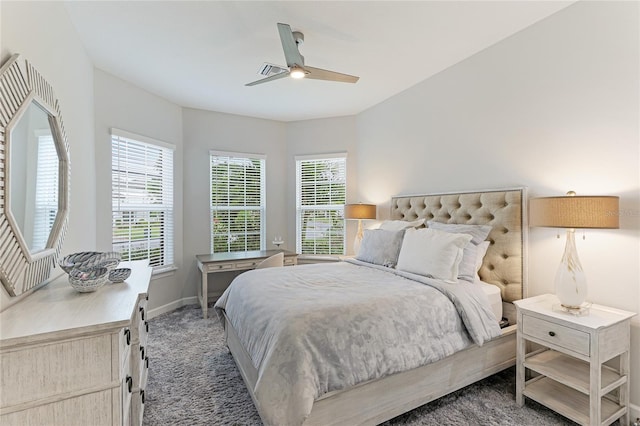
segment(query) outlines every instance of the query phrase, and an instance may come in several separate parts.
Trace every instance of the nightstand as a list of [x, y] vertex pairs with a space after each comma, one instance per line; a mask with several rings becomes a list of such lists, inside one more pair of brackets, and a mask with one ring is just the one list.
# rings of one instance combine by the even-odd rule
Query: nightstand
[[620, 417], [622, 426], [629, 424], [629, 375], [630, 319], [637, 314], [593, 304], [589, 316], [574, 316], [568, 313], [554, 310], [553, 306], [560, 302], [554, 295], [547, 294], [513, 302], [517, 308], [517, 330], [516, 403], [523, 407], [526, 396], [582, 425], [609, 425]]

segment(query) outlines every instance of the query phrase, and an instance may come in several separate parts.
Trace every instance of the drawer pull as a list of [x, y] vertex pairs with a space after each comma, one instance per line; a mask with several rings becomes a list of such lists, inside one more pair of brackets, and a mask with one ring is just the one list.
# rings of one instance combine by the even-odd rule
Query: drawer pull
[[125, 329], [124, 332], [124, 334], [126, 338], [126, 342], [127, 346], [129, 346], [131, 342], [131, 333], [130, 329]]
[[141, 346], [140, 349], [141, 355], [141, 359], [144, 360], [145, 358], [145, 350], [144, 346]]
[[145, 365], [148, 370], [149, 367], [149, 358], [147, 357], [145, 357]]
[[133, 378], [127, 374], [126, 379], [128, 391], [130, 393], [132, 392]]
[[145, 402], [145, 392], [144, 390], [140, 390], [141, 402], [143, 405]]
[[551, 331], [547, 334], [549, 334], [549, 336], [553, 337], [557, 334], [555, 332]]
[[141, 319], [144, 320], [145, 320], [145, 315], [144, 308], [142, 307], [140, 307], [139, 310], [141, 314]]
[[145, 327], [147, 334], [149, 331], [149, 325], [147, 321], [145, 321]]

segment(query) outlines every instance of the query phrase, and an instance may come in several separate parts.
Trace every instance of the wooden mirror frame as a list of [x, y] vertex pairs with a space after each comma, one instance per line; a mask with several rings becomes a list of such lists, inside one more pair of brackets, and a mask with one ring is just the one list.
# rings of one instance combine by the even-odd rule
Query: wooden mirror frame
[[[19, 61], [20, 55], [14, 54], [0, 69], [0, 280], [10, 296], [17, 296], [26, 292], [48, 280], [59, 256], [68, 225], [70, 167], [69, 166], [69, 149], [58, 100], [55, 95], [51, 86], [35, 69], [28, 61]], [[35, 252], [30, 251], [9, 207], [8, 197], [10, 179], [9, 175], [10, 163], [10, 137], [11, 130], [34, 101], [48, 113], [49, 121], [59, 160], [58, 211], [45, 249]]]

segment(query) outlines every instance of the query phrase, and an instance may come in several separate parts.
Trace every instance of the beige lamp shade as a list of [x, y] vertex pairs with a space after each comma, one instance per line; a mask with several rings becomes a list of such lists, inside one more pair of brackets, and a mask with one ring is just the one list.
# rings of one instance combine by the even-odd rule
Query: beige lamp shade
[[530, 226], [539, 227], [580, 228], [619, 228], [619, 197], [613, 196], [585, 196], [565, 195], [567, 196], [532, 198], [529, 203], [529, 216]]
[[346, 204], [344, 207], [344, 219], [376, 219], [376, 205], [370, 204]]

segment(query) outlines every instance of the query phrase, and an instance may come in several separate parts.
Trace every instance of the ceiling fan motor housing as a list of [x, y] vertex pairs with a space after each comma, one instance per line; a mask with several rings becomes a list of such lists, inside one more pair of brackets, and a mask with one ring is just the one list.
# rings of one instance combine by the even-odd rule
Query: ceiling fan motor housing
[[304, 42], [304, 34], [298, 31], [293, 31], [292, 34], [295, 41], [298, 46], [302, 45]]

